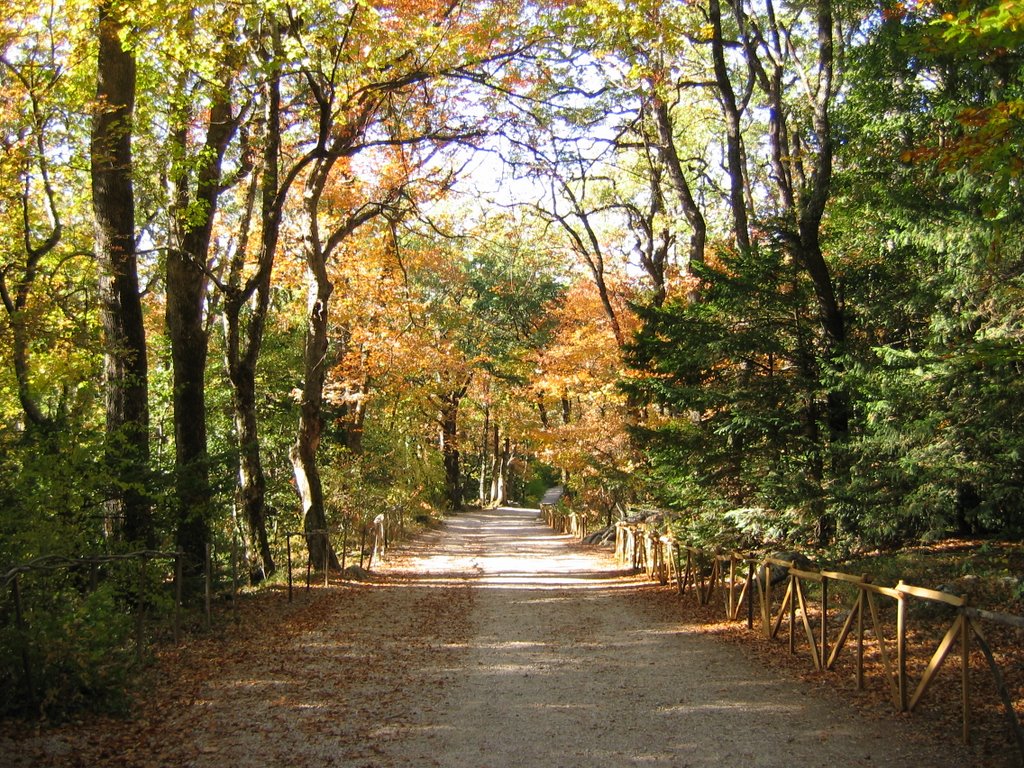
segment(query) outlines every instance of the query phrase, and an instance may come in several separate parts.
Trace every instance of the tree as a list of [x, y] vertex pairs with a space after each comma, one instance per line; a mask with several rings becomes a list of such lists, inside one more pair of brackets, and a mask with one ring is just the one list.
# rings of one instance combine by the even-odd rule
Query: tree
[[147, 351], [135, 241], [135, 205], [132, 174], [132, 142], [136, 84], [136, 63], [132, 49], [124, 44], [125, 25], [118, 6], [103, 0], [98, 4], [96, 105], [92, 120], [91, 173], [102, 324], [105, 336], [105, 359], [106, 417], [108, 438], [107, 457], [119, 485], [112, 492], [110, 516], [123, 522], [123, 536], [129, 541], [137, 541], [152, 545], [156, 538], [146, 488], [149, 471], [149, 419]]
[[985, 55], [986, 35], [958, 36], [987, 10], [938, 5], [918, 8], [886, 8], [851, 59], [849, 94], [838, 116], [844, 143], [833, 226], [840, 249], [855, 255], [844, 274], [850, 315], [862, 318], [851, 341], [858, 345], [858, 369], [850, 378], [857, 404], [856, 441], [850, 447], [852, 473], [851, 503], [840, 510], [844, 524], [858, 535], [897, 543], [910, 536], [958, 531], [968, 533], [1020, 525], [1015, 506], [1021, 487], [1019, 465], [1013, 459], [1020, 436], [1008, 398], [1015, 397], [1017, 364], [1012, 326], [1021, 265], [1017, 232], [1020, 201], [1013, 184], [1014, 167], [999, 156], [1014, 149], [1014, 132], [978, 139], [991, 129], [998, 131], [999, 103], [1010, 102], [1020, 86], [1020, 69], [997, 43]]
[[[23, 102], [21, 110], [27, 120], [15, 114], [4, 120], [18, 140], [5, 147], [9, 163], [4, 164], [5, 188], [20, 188], [16, 201], [11, 199], [12, 208], [21, 212], [12, 242], [17, 243], [16, 253], [5, 253], [0, 271], [0, 298], [6, 311], [11, 332], [11, 360], [17, 384], [18, 401], [29, 425], [37, 428], [49, 426], [53, 420], [34, 391], [30, 357], [32, 332], [29, 313], [30, 298], [43, 260], [60, 245], [63, 229], [60, 207], [51, 174], [48, 146], [50, 140], [52, 117], [46, 94], [55, 89], [59, 79], [59, 65], [36, 48], [27, 47], [17, 61], [5, 54], [0, 59], [7, 95], [14, 103]], [[22, 97], [15, 102], [15, 93]]]
[[[265, 36], [254, 36], [253, 55], [267, 74], [252, 85], [257, 99], [251, 114], [256, 116], [248, 138], [254, 166], [241, 209], [236, 245], [227, 262], [223, 279], [214, 280], [221, 297], [225, 366], [232, 393], [232, 411], [238, 456], [237, 501], [248, 529], [247, 552], [259, 551], [250, 564], [254, 581], [275, 571], [275, 565], [267, 530], [266, 476], [261, 456], [257, 400], [257, 373], [270, 307], [272, 278], [288, 194], [302, 171], [315, 156], [309, 151], [299, 155], [289, 167], [282, 168], [282, 137], [285, 121], [282, 111], [283, 52], [281, 21], [271, 14], [265, 18]], [[264, 26], [259, 15], [249, 23], [256, 28]], [[253, 266], [249, 268], [250, 249], [256, 253]]]
[[[181, 69], [171, 75], [176, 84], [169, 110], [170, 139], [167, 177], [169, 181], [168, 246], [166, 257], [166, 326], [171, 348], [177, 506], [176, 542], [196, 568], [203, 561], [210, 536], [210, 488], [205, 387], [209, 342], [208, 293], [211, 241], [220, 198], [231, 181], [224, 177], [225, 154], [236, 133], [243, 114], [233, 107], [234, 54], [214, 56], [208, 64], [214, 79], [207, 94], [190, 69]], [[230, 15], [207, 13], [193, 7], [178, 23], [173, 39], [191, 48], [201, 39], [204, 47], [216, 50], [233, 31], [235, 21]], [[202, 143], [193, 138], [197, 132], [200, 107], [206, 114]]]

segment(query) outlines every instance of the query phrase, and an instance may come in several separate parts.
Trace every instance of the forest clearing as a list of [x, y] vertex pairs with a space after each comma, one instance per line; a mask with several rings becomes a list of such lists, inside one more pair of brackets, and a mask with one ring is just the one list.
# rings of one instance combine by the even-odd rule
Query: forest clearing
[[[318, 678], [320, 648], [360, 687], [389, 678], [390, 693], [285, 710], [312, 729], [322, 711], [348, 751], [414, 705], [396, 693], [405, 674], [426, 705], [446, 659], [482, 659], [518, 591], [444, 584], [430, 591], [432, 560], [403, 592], [400, 568], [383, 581], [352, 584], [394, 544], [444, 522], [455, 541], [464, 511], [540, 507], [546, 490], [561, 489], [544, 507], [574, 531], [628, 532], [655, 580], [720, 580], [783, 552], [798, 558], [760, 624], [802, 646], [824, 677], [840, 644], [876, 677], [873, 642], [897, 713], [934, 706], [926, 687], [962, 670], [960, 714], [943, 711], [948, 733], [973, 733], [970, 715], [1005, 709], [1005, 732], [1017, 733], [1024, 706], [1020, 630], [1024, 604], [1024, 76], [1024, 0], [164, 0], [7, 0], [0, 32], [0, 721], [57, 733], [78, 721], [101, 749], [113, 748], [86, 719], [128, 716], [140, 745], [159, 737], [144, 722], [198, 724], [206, 701], [188, 675], [216, 676], [217, 653], [258, 656], [259, 680], [277, 680], [273, 665], [296, 653], [325, 700], [340, 678]], [[379, 630], [402, 675], [378, 658], [366, 681], [329, 633], [357, 632]], [[657, 605], [695, 592], [602, 578], [601, 599]], [[135, 717], [132, 692], [165, 671], [176, 678], [174, 702]], [[570, 641], [591, 594], [576, 584], [561, 603], [569, 618], [536, 613]], [[237, 667], [238, 726], [247, 708], [292, 695], [247, 682]], [[215, 651], [224, 605], [233, 606], [235, 651]], [[1002, 679], [987, 694], [964, 657]], [[185, 759], [185, 744], [157, 743], [147, 753]], [[402, 747], [428, 754], [422, 736], [402, 731]], [[631, 752], [592, 735], [594, 755]], [[379, 625], [381, 612], [407, 615], [399, 631]], [[468, 648], [472, 622], [498, 621]], [[936, 620], [939, 650], [918, 660]], [[469, 763], [457, 733], [438, 738]], [[891, 659], [880, 627], [893, 619]], [[193, 671], [189, 652], [211, 655]]]

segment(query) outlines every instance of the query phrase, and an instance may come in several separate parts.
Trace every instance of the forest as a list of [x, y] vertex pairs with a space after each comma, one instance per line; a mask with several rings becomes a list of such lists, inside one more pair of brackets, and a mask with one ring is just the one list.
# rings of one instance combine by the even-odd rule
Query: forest
[[[1024, 199], [1024, 2], [981, 0], [274, 0], [270, 2], [10, 0], [0, 28], [0, 568], [55, 555], [70, 558], [154, 550], [183, 552], [186, 574], [199, 574], [208, 545], [223, 560], [237, 546], [252, 584], [280, 576], [287, 535], [301, 531], [310, 563], [339, 567], [332, 530], [361, 527], [381, 514], [403, 526], [470, 505], [535, 504], [546, 487], [565, 485], [567, 503], [607, 522], [632, 503], [672, 510], [681, 536], [743, 547], [795, 544], [843, 553], [965, 534], [1019, 540], [1024, 530]], [[91, 699], [118, 680], [93, 664], [130, 633], [123, 576], [112, 565], [88, 591], [78, 575], [52, 576], [34, 606], [35, 650], [64, 659], [53, 680], [55, 706]], [[0, 712], [17, 711], [19, 654], [10, 601], [0, 604]]]

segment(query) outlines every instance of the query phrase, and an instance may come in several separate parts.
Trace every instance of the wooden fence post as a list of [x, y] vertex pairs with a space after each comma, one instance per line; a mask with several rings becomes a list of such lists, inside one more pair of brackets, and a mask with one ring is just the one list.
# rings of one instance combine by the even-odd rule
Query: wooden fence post
[[205, 586], [205, 621], [207, 630], [211, 629], [212, 625], [212, 545], [208, 542], [205, 546], [204, 576]]
[[175, 602], [173, 618], [174, 637], [175, 643], [180, 642], [180, 619], [182, 607], [183, 585], [183, 552], [176, 552], [174, 560], [175, 566]]
[[868, 594], [866, 589], [862, 583], [858, 588], [859, 592], [857, 606], [857, 670], [856, 677], [858, 690], [864, 690], [864, 616], [865, 604], [868, 600]]
[[753, 630], [754, 608], [755, 568], [753, 560], [748, 560], [748, 574], [747, 597], [747, 624], [748, 630]]
[[964, 607], [960, 608], [961, 625], [960, 640], [961, 644], [962, 666], [961, 680], [962, 684], [962, 738], [964, 744], [970, 744], [970, 720], [969, 716], [970, 708], [969, 675], [970, 643], [970, 619], [966, 610], [968, 595], [964, 594]]
[[906, 636], [907, 600], [905, 595], [898, 591], [903, 584], [901, 580], [896, 587], [898, 593], [897, 602], [897, 675], [898, 705], [901, 712], [907, 711], [907, 670], [906, 647]]
[[293, 595], [293, 577], [292, 562], [291, 539], [291, 534], [286, 532], [286, 542], [287, 560], [288, 564], [287, 568], [288, 576], [288, 601], [292, 603]]
[[796, 614], [796, 591], [798, 588], [797, 576], [789, 575], [789, 584], [787, 592], [789, 599], [789, 648], [791, 654], [795, 654], [796, 650], [795, 634]]
[[823, 576], [821, 580], [821, 611], [820, 640], [822, 668], [825, 669], [825, 663], [828, 658], [828, 578]]
[[734, 592], [736, 576], [736, 562], [735, 553], [730, 552], [729, 559], [729, 584], [727, 598], [727, 614], [730, 621], [735, 620], [736, 616], [735, 596]]

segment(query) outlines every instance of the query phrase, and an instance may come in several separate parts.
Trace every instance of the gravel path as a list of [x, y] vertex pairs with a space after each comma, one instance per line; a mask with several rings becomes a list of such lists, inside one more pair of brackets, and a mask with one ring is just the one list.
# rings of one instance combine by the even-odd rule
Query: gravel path
[[835, 698], [756, 666], [731, 646], [682, 627], [661, 594], [620, 571], [602, 554], [569, 545], [537, 522], [536, 510], [502, 510], [459, 516], [441, 532], [419, 542], [393, 570], [414, 579], [443, 577], [469, 584], [474, 596], [469, 616], [471, 633], [439, 708], [418, 715], [385, 751], [395, 765], [431, 765], [455, 768], [521, 766], [573, 768], [591, 766], [852, 766], [963, 765], [962, 757], [909, 738], [907, 731], [862, 718]]
[[955, 743], [933, 745], [913, 737], [906, 721], [889, 725], [862, 717], [831, 695], [748, 661], [739, 648], [685, 627], [672, 591], [652, 587], [616, 569], [610, 557], [556, 536], [538, 522], [536, 510], [503, 510], [460, 514], [397, 553], [384, 569], [385, 578], [368, 585], [331, 586], [287, 603], [282, 594], [256, 600], [236, 626], [167, 651], [151, 689], [133, 720], [92, 720], [32, 733], [0, 728], [0, 767], [102, 766], [222, 768], [326, 767], [563, 768], [634, 766], [950, 766], [967, 764]]

